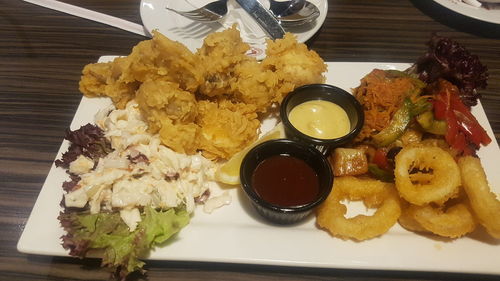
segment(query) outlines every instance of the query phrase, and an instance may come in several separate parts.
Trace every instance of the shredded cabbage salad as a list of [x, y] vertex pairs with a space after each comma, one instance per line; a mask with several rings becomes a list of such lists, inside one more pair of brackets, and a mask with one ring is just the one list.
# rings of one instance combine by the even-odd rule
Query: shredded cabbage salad
[[117, 277], [123, 278], [129, 273], [137, 270], [141, 271], [144, 263], [138, 259], [156, 245], [163, 242], [187, 225], [197, 204], [204, 204], [204, 210], [209, 213], [221, 206], [230, 203], [231, 199], [227, 193], [212, 197], [210, 187], [214, 182], [215, 164], [200, 154], [188, 155], [177, 153], [162, 145], [159, 137], [149, 133], [147, 125], [142, 118], [136, 103], [131, 100], [124, 109], [116, 109], [112, 106], [96, 114], [95, 125], [88, 124], [75, 131], [68, 131], [66, 138], [71, 143], [67, 152], [56, 162], [57, 166], [67, 169], [70, 179], [62, 185], [66, 192], [61, 203], [64, 209], [58, 217], [66, 233], [62, 238], [64, 248], [69, 250], [71, 255], [83, 257], [91, 250], [97, 249], [102, 250], [102, 265], [113, 269]]

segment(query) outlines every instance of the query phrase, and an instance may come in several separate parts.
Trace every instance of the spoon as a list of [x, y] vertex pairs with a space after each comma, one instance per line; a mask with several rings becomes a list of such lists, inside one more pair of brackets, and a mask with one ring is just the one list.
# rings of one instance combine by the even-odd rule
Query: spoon
[[305, 0], [291, 0], [287, 1], [269, 0], [270, 2], [270, 8], [269, 8], [276, 18], [277, 17], [283, 17], [288, 16], [292, 14], [294, 14], [301, 10], [304, 6], [306, 2]]
[[[304, 0], [292, 0], [284, 1], [270, 0], [270, 10], [278, 21], [283, 27], [293, 27], [305, 24], [314, 21], [319, 16], [320, 12], [318, 8], [313, 4]], [[228, 13], [226, 0], [219, 0], [210, 3], [200, 8], [189, 11], [180, 11], [167, 7], [165, 8], [195, 21], [202, 22], [212, 22], [221, 20]]]
[[310, 2], [306, 1], [301, 9], [295, 13], [284, 16], [276, 16], [276, 18], [280, 23], [284, 27], [292, 27], [301, 25], [306, 24], [312, 22], [319, 17], [320, 13], [318, 7]]

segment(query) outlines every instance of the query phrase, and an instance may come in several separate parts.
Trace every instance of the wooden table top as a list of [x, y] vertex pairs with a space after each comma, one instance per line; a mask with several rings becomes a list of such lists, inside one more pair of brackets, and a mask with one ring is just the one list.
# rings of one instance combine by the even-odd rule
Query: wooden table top
[[[16, 246], [35, 201], [81, 98], [77, 87], [83, 65], [96, 61], [101, 55], [125, 55], [145, 37], [115, 28], [20, 1], [0, 0], [0, 107], [0, 280], [102, 280], [108, 278], [108, 272], [99, 268], [99, 260], [81, 260], [72, 258], [28, 255], [17, 252]], [[425, 44], [432, 32], [455, 39], [479, 57], [489, 69], [490, 76], [488, 88], [482, 91], [482, 103], [497, 139], [500, 140], [500, 25], [478, 21], [453, 12], [429, 0], [330, 0], [327, 19], [319, 32], [306, 43], [326, 61], [391, 62], [412, 62], [426, 50]], [[301, 268], [233, 264], [147, 261], [148, 276], [131, 275], [130, 280], [374, 280], [492, 280], [499, 277], [461, 274]], [[64, 0], [68, 3], [111, 15], [140, 24], [139, 0]]]

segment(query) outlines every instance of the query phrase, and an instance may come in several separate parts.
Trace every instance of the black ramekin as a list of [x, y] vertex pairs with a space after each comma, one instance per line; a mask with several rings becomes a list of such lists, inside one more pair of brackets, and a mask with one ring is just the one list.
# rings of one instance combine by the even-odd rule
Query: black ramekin
[[[280, 224], [289, 224], [297, 222], [304, 218], [311, 213], [313, 209], [325, 200], [331, 191], [333, 183], [333, 176], [330, 164], [326, 157], [314, 147], [294, 141], [286, 139], [278, 139], [264, 142], [256, 146], [247, 153], [242, 162], [240, 170], [240, 180], [245, 193], [260, 215], [272, 222]], [[286, 207], [278, 206], [270, 203], [262, 199], [255, 191], [252, 186], [252, 175], [257, 166], [264, 160], [275, 155], [281, 155], [292, 156], [302, 160], [308, 164], [317, 173], [319, 181], [319, 193], [316, 199], [306, 204], [300, 206]]]
[[[282, 120], [287, 138], [312, 145], [325, 155], [332, 149], [343, 145], [353, 140], [360, 131], [364, 123], [364, 112], [362, 107], [355, 97], [346, 91], [333, 85], [323, 84], [309, 84], [297, 88], [285, 97], [281, 104], [280, 113], [281, 120]], [[288, 118], [290, 111], [296, 106], [300, 104], [312, 100], [323, 100], [332, 102], [344, 109], [348, 116], [351, 124], [350, 132], [342, 137], [331, 139], [320, 139], [305, 134], [301, 132], [292, 125]], [[335, 120], [332, 120], [332, 125], [334, 124]]]

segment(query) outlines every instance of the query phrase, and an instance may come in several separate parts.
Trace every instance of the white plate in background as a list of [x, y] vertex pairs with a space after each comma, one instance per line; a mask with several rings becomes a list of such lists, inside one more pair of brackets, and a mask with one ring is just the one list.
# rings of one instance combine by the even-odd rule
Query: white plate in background
[[[214, 0], [141, 0], [140, 11], [142, 22], [148, 32], [156, 29], [169, 38], [182, 43], [188, 47], [192, 52], [202, 46], [203, 40], [208, 34], [231, 27], [233, 23], [237, 23], [243, 40], [256, 48], [258, 53], [264, 50], [266, 34], [248, 14], [233, 0], [228, 0], [228, 14], [225, 19], [220, 22], [210, 23], [199, 23], [186, 18], [176, 13], [166, 9], [166, 7], [177, 9], [185, 11], [200, 7]], [[315, 22], [288, 30], [296, 35], [299, 42], [305, 42], [317, 32], [324, 22], [326, 18], [328, 10], [328, 0], [307, 0], [316, 5], [320, 11], [320, 15]], [[264, 6], [269, 6], [269, 0], [261, 0]]]
[[469, 17], [477, 19], [483, 21], [498, 24], [500, 24], [500, 7], [497, 9], [493, 9], [489, 10], [483, 7], [475, 7], [471, 5], [466, 4], [459, 0], [433, 0], [437, 3], [453, 11]]

